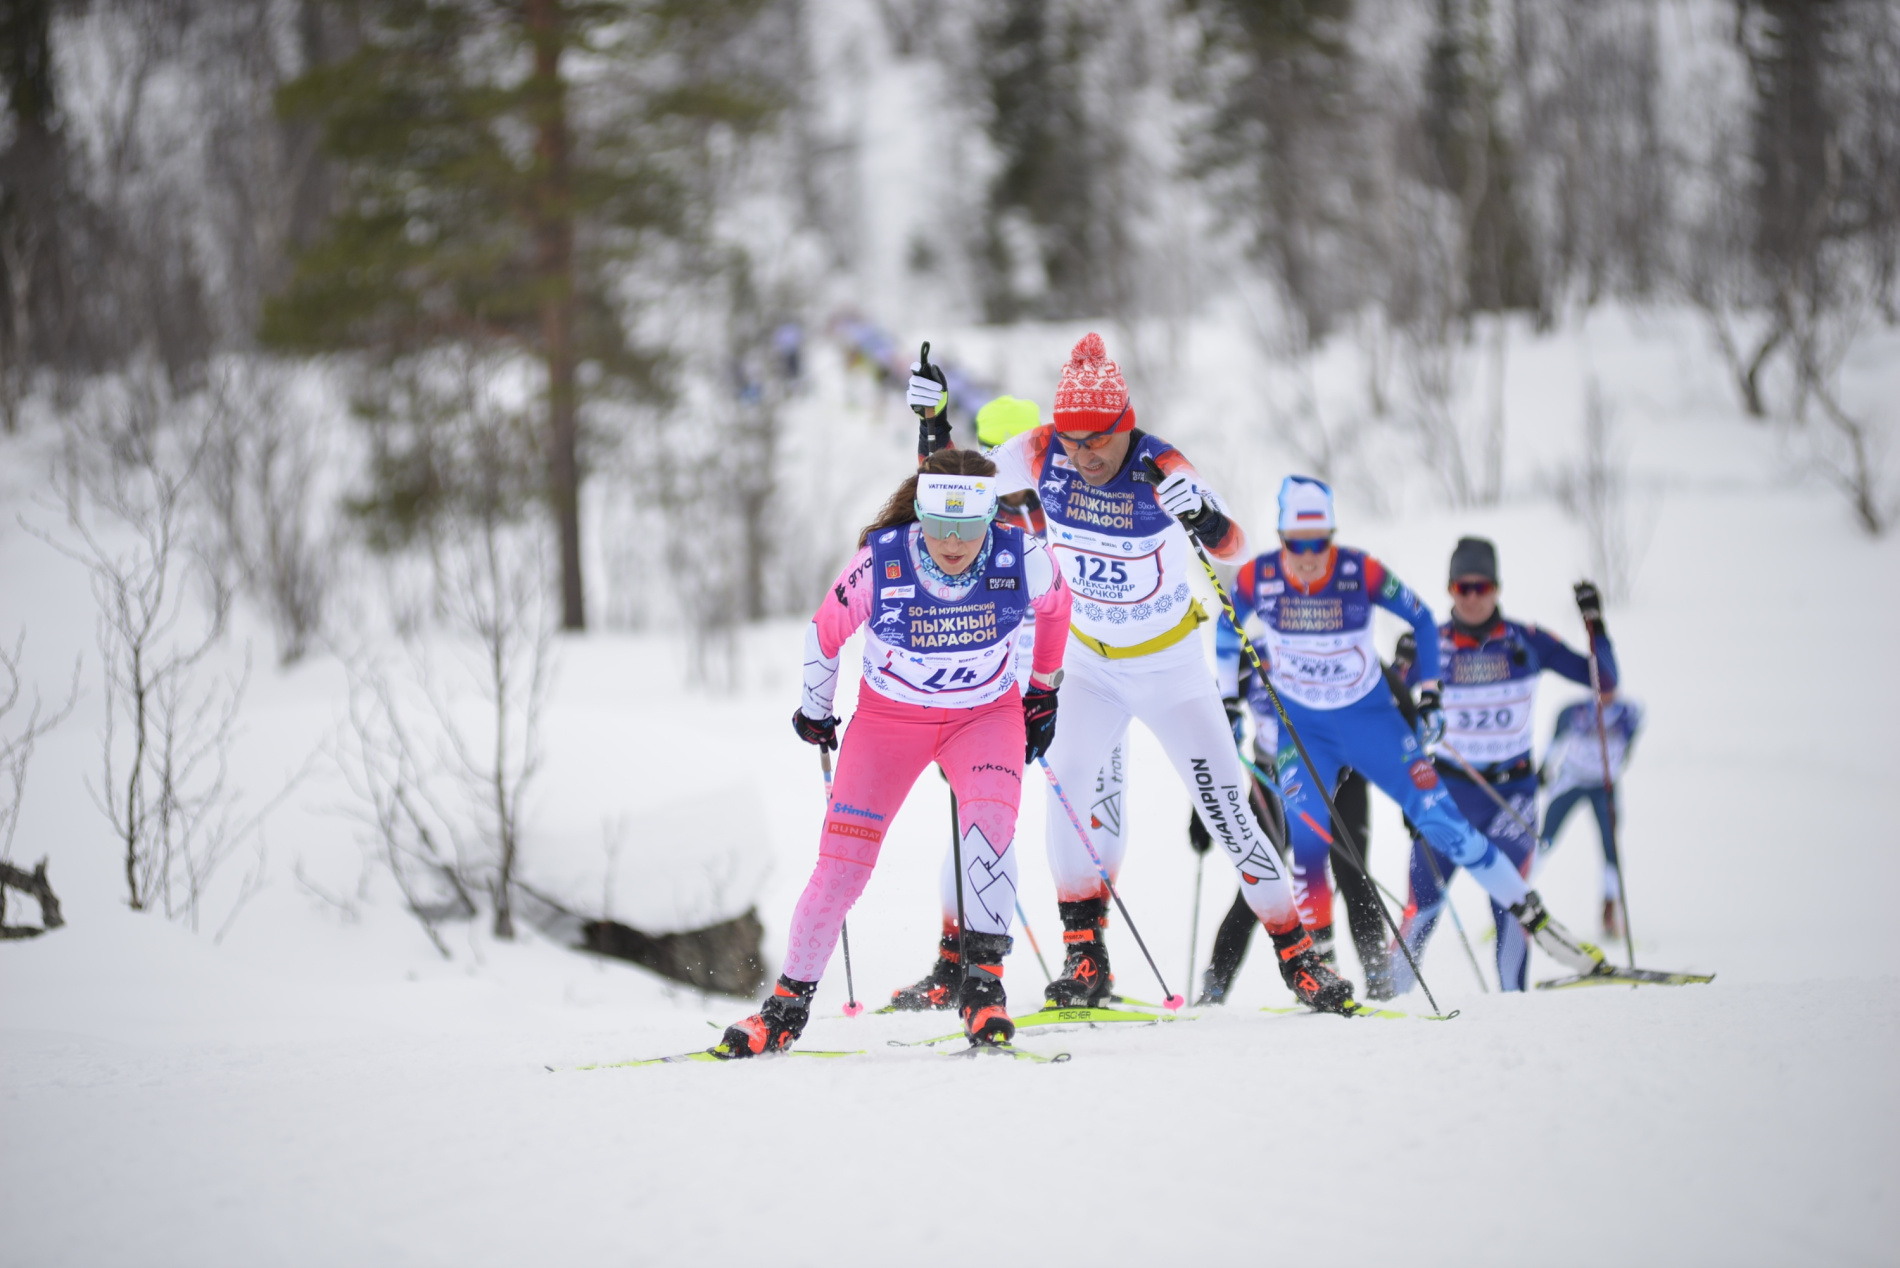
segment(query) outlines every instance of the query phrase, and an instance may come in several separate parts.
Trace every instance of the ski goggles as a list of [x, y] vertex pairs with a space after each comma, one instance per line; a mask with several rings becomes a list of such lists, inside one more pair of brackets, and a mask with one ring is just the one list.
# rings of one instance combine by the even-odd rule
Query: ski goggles
[[1452, 588], [1458, 595], [1468, 597], [1481, 597], [1492, 593], [1496, 588], [1496, 583], [1486, 580], [1461, 580], [1453, 583]]
[[1291, 539], [1282, 537], [1283, 548], [1296, 555], [1321, 554], [1332, 547], [1332, 538], [1330, 534], [1324, 537]]
[[980, 540], [988, 530], [995, 514], [994, 508], [988, 516], [975, 518], [938, 516], [925, 512], [919, 508], [916, 513], [924, 535], [937, 540], [955, 539], [964, 542], [972, 542]]
[[928, 474], [918, 477], [914, 510], [926, 536], [941, 540], [953, 538], [962, 541], [979, 541], [996, 515], [997, 505], [993, 478], [980, 476], [955, 476]]

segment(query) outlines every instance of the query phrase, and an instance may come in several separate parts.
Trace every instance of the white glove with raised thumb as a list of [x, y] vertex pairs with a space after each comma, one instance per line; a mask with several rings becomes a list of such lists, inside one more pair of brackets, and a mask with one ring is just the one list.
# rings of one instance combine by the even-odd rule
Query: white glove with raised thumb
[[914, 362], [913, 372], [909, 380], [906, 398], [908, 405], [915, 409], [920, 409], [928, 416], [939, 412], [947, 403], [947, 388], [935, 380], [915, 372], [922, 367]]
[[1192, 517], [1199, 514], [1206, 504], [1204, 492], [1192, 476], [1183, 472], [1176, 472], [1163, 480], [1156, 490], [1157, 500], [1164, 510], [1177, 517]]

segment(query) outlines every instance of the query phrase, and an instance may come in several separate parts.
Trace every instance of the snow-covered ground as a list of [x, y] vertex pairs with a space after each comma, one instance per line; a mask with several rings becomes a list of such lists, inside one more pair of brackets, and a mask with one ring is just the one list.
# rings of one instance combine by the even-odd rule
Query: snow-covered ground
[[[1900, 958], [1889, 899], [1900, 887], [1891, 791], [1900, 703], [1900, 543], [1860, 537], [1837, 496], [1793, 471], [1785, 439], [1739, 419], [1693, 320], [1614, 316], [1515, 352], [1508, 384], [1513, 498], [1483, 513], [1434, 511], [1410, 491], [1385, 521], [1343, 505], [1344, 531], [1434, 598], [1452, 541], [1482, 531], [1501, 543], [1507, 610], [1580, 638], [1566, 588], [1585, 563], [1577, 528], [1528, 490], [1575, 447], [1584, 368], [1611, 394], [1654, 522], [1633, 597], [1608, 613], [1631, 694], [1648, 706], [1649, 726], [1625, 785], [1627, 878], [1642, 963], [1719, 973], [1710, 987], [1483, 995], [1446, 927], [1424, 966], [1453, 1022], [1361, 1021], [1259, 1013], [1290, 998], [1257, 954], [1227, 1007], [1167, 1026], [1025, 1038], [1024, 1047], [1074, 1054], [1064, 1066], [958, 1062], [884, 1043], [950, 1030], [943, 1017], [845, 1017], [842, 963], [822, 984], [810, 1047], [866, 1049], [855, 1059], [553, 1072], [703, 1046], [748, 1004], [694, 995], [633, 967], [580, 956], [534, 932], [498, 945], [480, 924], [450, 926], [451, 960], [440, 958], [364, 858], [336, 776], [321, 768], [270, 819], [266, 886], [215, 943], [226, 910], [214, 904], [200, 933], [123, 908], [117, 856], [81, 782], [96, 762], [99, 701], [84, 574], [18, 527], [16, 513], [58, 532], [58, 513], [35, 505], [45, 437], [0, 447], [0, 636], [26, 626], [33, 674], [50, 695], [84, 651], [87, 695], [36, 763], [14, 862], [46, 856], [70, 925], [0, 955], [0, 1264], [393, 1264], [771, 1262], [777, 1264], [1251, 1262], [1297, 1256], [1357, 1264], [1891, 1264], [1900, 1229]], [[740, 690], [716, 696], [681, 685], [681, 650], [664, 636], [593, 635], [563, 648], [525, 862], [529, 878], [607, 904], [609, 824], [624, 823], [610, 904], [626, 919], [671, 929], [734, 913], [755, 895], [775, 961], [822, 810], [814, 755], [789, 735], [802, 628], [784, 621], [745, 634]], [[936, 779], [921, 780], [850, 923], [858, 992], [873, 1001], [929, 964], [946, 797]], [[1195, 862], [1184, 841], [1186, 798], [1141, 730], [1135, 731], [1125, 896], [1173, 987], [1183, 989]], [[260, 641], [237, 782], [265, 794], [335, 729], [344, 678], [331, 660], [276, 673]], [[1192, 455], [1240, 485], [1242, 518], [1263, 527], [1277, 466], [1210, 388], [1171, 412]], [[1540, 883], [1562, 918], [1590, 930], [1599, 872], [1590, 833], [1575, 827]], [[1058, 933], [1042, 854], [1043, 796], [1032, 780], [1023, 813], [1024, 904], [1052, 956]], [[1853, 401], [1894, 415], [1900, 358], [1887, 338], [1850, 368]], [[1388, 886], [1403, 887], [1402, 832], [1376, 797], [1372, 860]], [[1200, 908], [1202, 957], [1235, 882], [1210, 868]], [[1042, 976], [1020, 937], [1007, 978], [1021, 1010], [1038, 996]], [[1155, 991], [1120, 922], [1110, 942], [1126, 990]], [[1488, 926], [1481, 894], [1461, 877], [1453, 891], [1473, 935]], [[1209, 332], [1189, 383], [1219, 384], [1220, 332]], [[901, 473], [901, 417], [877, 436]], [[293, 879], [293, 868], [351, 907], [343, 913]], [[1544, 722], [1576, 692], [1552, 683]], [[1047, 401], [1050, 383], [1004, 384]]]

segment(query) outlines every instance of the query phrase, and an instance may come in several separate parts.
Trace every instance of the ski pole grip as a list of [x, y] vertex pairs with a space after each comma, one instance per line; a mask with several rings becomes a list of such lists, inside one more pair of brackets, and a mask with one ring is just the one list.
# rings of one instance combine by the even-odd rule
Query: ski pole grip
[[[913, 409], [923, 421], [924, 426], [928, 427], [934, 424], [943, 424], [942, 435], [932, 437], [935, 443], [926, 448], [920, 436], [920, 462], [931, 452], [948, 444], [949, 438], [947, 427], [947, 409], [933, 415], [927, 414], [924, 407], [912, 405]], [[921, 345], [915, 374], [935, 380], [947, 390], [946, 377], [931, 364], [929, 358], [930, 342], [926, 339]]]

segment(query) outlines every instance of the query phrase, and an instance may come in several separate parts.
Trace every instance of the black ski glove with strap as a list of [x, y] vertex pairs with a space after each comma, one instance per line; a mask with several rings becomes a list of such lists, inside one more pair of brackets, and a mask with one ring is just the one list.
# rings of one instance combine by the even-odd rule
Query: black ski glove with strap
[[1600, 593], [1591, 581], [1578, 582], [1573, 588], [1573, 594], [1588, 634], [1592, 640], [1607, 636], [1603, 619]]
[[1025, 764], [1034, 762], [1046, 752], [1054, 737], [1058, 704], [1058, 691], [1053, 687], [1032, 686], [1022, 696], [1026, 739]]
[[1445, 724], [1439, 687], [1435, 684], [1427, 684], [1420, 689], [1417, 696], [1417, 716], [1423, 742], [1428, 747], [1436, 743], [1445, 736]]
[[803, 713], [801, 709], [796, 709], [793, 716], [794, 730], [801, 740], [833, 752], [839, 747], [835, 732], [841, 720], [833, 715], [820, 720], [814, 720]]
[[1417, 661], [1417, 641], [1414, 633], [1410, 629], [1400, 636], [1395, 647], [1392, 667], [1402, 678], [1408, 674]]
[[[947, 405], [947, 378], [943, 370], [929, 361], [929, 341], [921, 345], [919, 359], [912, 363], [907, 400], [920, 419], [919, 426], [918, 459], [920, 466], [930, 455], [951, 446], [951, 434]], [[938, 397], [935, 405], [924, 403], [931, 396]], [[941, 391], [940, 395], [927, 385], [934, 383]]]

